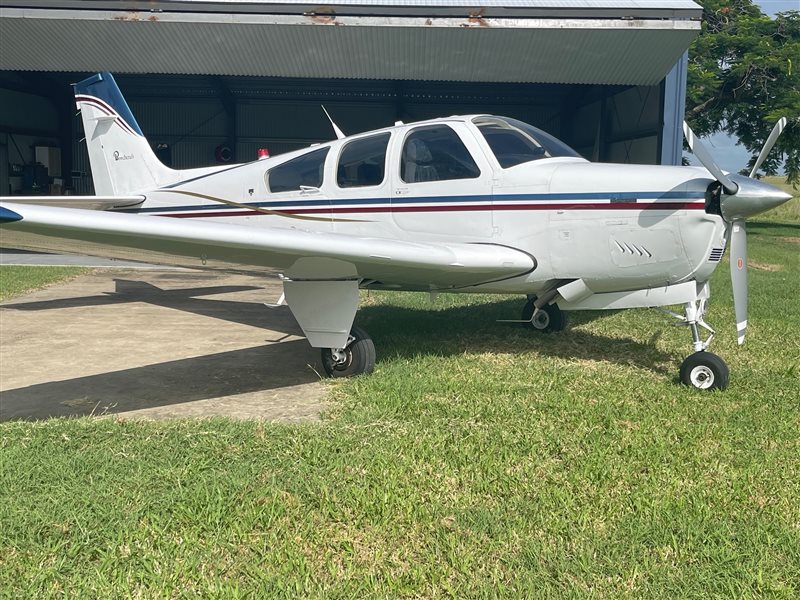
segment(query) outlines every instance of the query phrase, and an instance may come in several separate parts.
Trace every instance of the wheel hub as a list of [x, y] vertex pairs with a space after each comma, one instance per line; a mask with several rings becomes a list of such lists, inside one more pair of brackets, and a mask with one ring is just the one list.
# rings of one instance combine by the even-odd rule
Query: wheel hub
[[335, 365], [339, 366], [343, 365], [347, 363], [349, 359], [347, 350], [350, 346], [355, 340], [355, 338], [352, 334], [349, 335], [345, 347], [339, 349], [333, 348], [330, 350], [333, 361]]
[[714, 373], [709, 367], [702, 365], [696, 367], [691, 370], [690, 377], [693, 386], [699, 389], [709, 389], [714, 383]]
[[548, 326], [550, 321], [550, 317], [548, 313], [544, 310], [538, 309], [532, 317], [531, 322], [534, 327], [538, 329], [546, 329]]
[[336, 365], [340, 365], [345, 363], [347, 359], [346, 353], [344, 349], [331, 349], [331, 356], [333, 360]]

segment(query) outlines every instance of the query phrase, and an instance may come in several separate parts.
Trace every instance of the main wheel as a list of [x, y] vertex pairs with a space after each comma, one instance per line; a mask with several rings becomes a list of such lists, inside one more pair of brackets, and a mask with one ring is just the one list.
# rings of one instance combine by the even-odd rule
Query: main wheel
[[322, 348], [321, 354], [323, 367], [328, 376], [338, 378], [371, 373], [374, 368], [376, 356], [374, 345], [372, 340], [364, 330], [358, 327], [352, 327], [347, 346], [342, 350]]
[[680, 379], [683, 384], [700, 390], [712, 390], [716, 389], [723, 390], [729, 385], [729, 368], [722, 358], [710, 352], [701, 351], [688, 356], [683, 362], [680, 369]]
[[556, 332], [564, 330], [568, 325], [568, 315], [555, 304], [549, 304], [540, 309], [535, 318], [532, 319], [535, 308], [534, 304], [536, 297], [529, 297], [528, 301], [523, 309], [521, 319], [530, 322], [526, 325], [537, 331], [552, 332]]

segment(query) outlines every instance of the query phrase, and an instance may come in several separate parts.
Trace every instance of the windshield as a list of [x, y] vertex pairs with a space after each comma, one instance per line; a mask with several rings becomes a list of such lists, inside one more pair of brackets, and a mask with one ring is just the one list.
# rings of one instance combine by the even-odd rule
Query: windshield
[[503, 169], [543, 158], [560, 157], [581, 157], [577, 152], [559, 140], [539, 129], [523, 122], [508, 117], [477, 117], [473, 121], [480, 131]]

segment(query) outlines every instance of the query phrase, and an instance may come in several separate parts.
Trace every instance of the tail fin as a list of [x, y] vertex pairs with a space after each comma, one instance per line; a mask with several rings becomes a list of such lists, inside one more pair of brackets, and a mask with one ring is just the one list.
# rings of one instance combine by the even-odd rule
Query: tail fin
[[96, 195], [104, 196], [128, 195], [171, 183], [179, 179], [179, 174], [163, 165], [154, 154], [122, 95], [112, 75], [104, 71], [73, 85], [76, 101], [82, 117]]

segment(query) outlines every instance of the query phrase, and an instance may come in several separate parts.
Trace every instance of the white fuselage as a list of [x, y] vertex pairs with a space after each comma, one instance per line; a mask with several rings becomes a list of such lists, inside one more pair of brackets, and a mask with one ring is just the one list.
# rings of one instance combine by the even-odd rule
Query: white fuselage
[[[704, 212], [705, 194], [712, 179], [703, 168], [590, 163], [573, 157], [542, 158], [503, 169], [470, 116], [442, 120], [457, 133], [481, 174], [468, 179], [406, 183], [401, 175], [401, 156], [407, 136], [425, 123], [401, 125], [214, 172], [155, 190], [141, 190], [147, 200], [140, 206], [126, 212], [192, 219], [211, 219], [257, 227], [267, 226], [413, 241], [436, 241], [502, 245], [522, 250], [537, 259], [537, 269], [513, 279], [453, 291], [533, 293], [552, 286], [554, 281], [582, 279], [595, 293], [652, 288], [693, 280], [706, 282], [720, 259], [725, 243], [723, 218]], [[354, 141], [378, 135], [390, 135], [382, 181], [373, 186], [341, 186], [340, 158], [345, 147]], [[320, 185], [285, 191], [270, 191], [267, 174], [272, 169], [311, 152], [326, 149]], [[395, 282], [385, 285], [393, 289], [437, 289], [435, 280], [426, 287]]]

